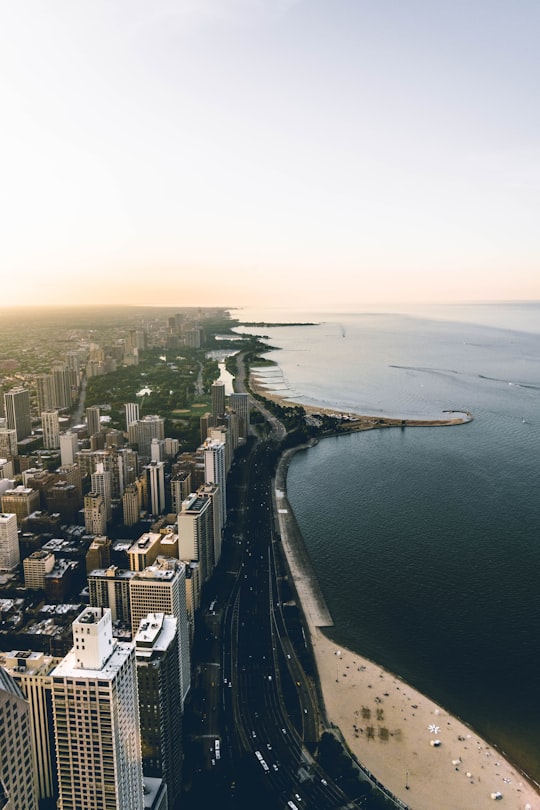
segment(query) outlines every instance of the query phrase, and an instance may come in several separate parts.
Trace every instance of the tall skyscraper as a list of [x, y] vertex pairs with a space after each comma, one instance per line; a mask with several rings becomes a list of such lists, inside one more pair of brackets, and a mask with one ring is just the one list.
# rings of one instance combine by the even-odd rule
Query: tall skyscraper
[[145, 472], [148, 478], [149, 503], [148, 505], [150, 513], [155, 516], [165, 513], [166, 500], [165, 477], [165, 465], [163, 461], [153, 461], [145, 467]]
[[126, 403], [124, 406], [125, 410], [126, 424], [126, 432], [128, 429], [129, 425], [139, 420], [139, 403]]
[[43, 433], [43, 445], [45, 449], [57, 449], [60, 445], [59, 413], [58, 410], [46, 410], [41, 413], [41, 417]]
[[205, 483], [218, 485], [220, 492], [222, 526], [225, 526], [227, 514], [226, 493], [226, 471], [225, 444], [217, 440], [207, 439], [203, 445], [205, 472]]
[[0, 666], [0, 781], [4, 787], [13, 810], [37, 810], [37, 792], [36, 788], [29, 705], [19, 687], [8, 673]]
[[84, 506], [85, 528], [90, 534], [97, 535], [102, 535], [106, 533], [107, 521], [106, 508], [101, 494], [96, 492], [91, 492], [84, 496]]
[[88, 436], [91, 436], [100, 432], [100, 410], [98, 406], [87, 407], [86, 410], [87, 432]]
[[61, 434], [59, 439], [61, 460], [61, 464], [64, 466], [70, 465], [75, 463], [78, 450], [78, 437], [76, 433], [71, 431], [66, 432]]
[[54, 738], [51, 689], [52, 685], [51, 672], [60, 660], [41, 652], [13, 650], [5, 653], [0, 653], [0, 667], [4, 668], [18, 685], [29, 704], [31, 729], [35, 758], [35, 783], [37, 787], [38, 800], [51, 800], [56, 792], [56, 769], [53, 742]]
[[37, 399], [37, 409], [38, 413], [53, 409], [55, 400], [54, 391], [54, 384], [52, 375], [43, 373], [35, 376]]
[[17, 441], [27, 438], [31, 432], [31, 419], [29, 391], [22, 387], [17, 387], [12, 389], [4, 394], [4, 398], [7, 428], [16, 431]]
[[198, 561], [200, 565], [201, 580], [204, 584], [212, 572], [213, 546], [213, 518], [212, 501], [208, 498], [204, 498], [197, 493], [190, 495], [182, 505], [182, 509], [178, 516], [177, 523], [178, 527], [179, 555], [180, 559], [188, 563], [192, 561]]
[[163, 778], [167, 786], [169, 810], [175, 810], [180, 796], [182, 781], [182, 736], [181, 684], [179, 662], [177, 619], [162, 613], [153, 613], [144, 617], [135, 638], [143, 769], [144, 776]]
[[0, 513], [0, 571], [12, 571], [16, 568], [20, 561], [20, 552], [19, 548], [17, 518], [15, 513]]
[[137, 425], [136, 432], [139, 455], [141, 455], [149, 458], [152, 439], [156, 438], [160, 439], [164, 439], [165, 435], [164, 430], [164, 419], [156, 415], [148, 415], [137, 421]]
[[178, 560], [159, 557], [155, 564], [136, 574], [130, 581], [131, 622], [133, 635], [135, 635], [143, 618], [149, 613], [165, 613], [178, 619], [179, 652], [182, 707], [190, 687], [190, 659], [189, 634], [186, 601], [186, 566]]
[[217, 380], [211, 385], [212, 407], [212, 415], [215, 420], [225, 412], [225, 385], [223, 381]]
[[70, 371], [65, 363], [58, 363], [53, 366], [51, 370], [53, 381], [54, 399], [52, 407], [60, 410], [69, 408], [72, 404], [71, 385], [71, 376]]
[[229, 396], [229, 407], [238, 414], [239, 420], [239, 433], [240, 437], [246, 440], [249, 433], [249, 395], [246, 393], [234, 393]]
[[51, 673], [56, 746], [58, 754], [59, 810], [143, 810], [144, 804], [135, 655], [134, 643], [117, 642], [113, 639], [111, 610], [88, 606], [73, 624], [74, 647]]
[[92, 491], [98, 493], [102, 496], [106, 515], [107, 523], [112, 519], [112, 501], [111, 492], [112, 488], [111, 473], [105, 469], [103, 463], [98, 463], [95, 470], [91, 476], [91, 485]]
[[17, 455], [17, 438], [16, 429], [0, 428], [0, 457], [10, 459]]

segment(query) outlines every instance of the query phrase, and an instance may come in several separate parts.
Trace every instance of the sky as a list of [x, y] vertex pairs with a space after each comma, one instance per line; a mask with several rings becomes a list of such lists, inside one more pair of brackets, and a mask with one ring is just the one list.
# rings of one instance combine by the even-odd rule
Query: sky
[[340, 310], [380, 303], [540, 299], [540, 63], [539, 0], [219, 0], [0, 0], [0, 304], [147, 304], [183, 306], [268, 306]]

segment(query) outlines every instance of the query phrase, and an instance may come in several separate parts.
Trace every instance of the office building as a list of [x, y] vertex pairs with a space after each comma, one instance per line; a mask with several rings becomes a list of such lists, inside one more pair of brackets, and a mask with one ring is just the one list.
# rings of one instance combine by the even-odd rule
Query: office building
[[97, 607], [110, 608], [113, 622], [119, 621], [131, 626], [131, 613], [129, 583], [135, 575], [134, 571], [122, 569], [115, 565], [111, 565], [106, 568], [92, 570], [88, 576], [88, 581], [90, 605]]
[[17, 444], [17, 434], [15, 429], [0, 428], [0, 456], [9, 460], [16, 456], [18, 451]]
[[1, 497], [2, 511], [16, 514], [19, 525], [24, 518], [28, 517], [33, 512], [40, 509], [40, 494], [38, 490], [20, 485], [14, 488], [6, 490]]
[[94, 492], [90, 492], [84, 498], [84, 508], [85, 528], [90, 534], [97, 535], [102, 535], [106, 533], [107, 521], [106, 508], [100, 493]]
[[225, 454], [225, 445], [223, 442], [208, 438], [203, 445], [205, 473], [205, 483], [218, 485], [220, 492], [221, 520], [223, 528], [225, 526], [227, 513], [226, 496], [226, 477]]
[[131, 624], [133, 636], [135, 635], [143, 618], [149, 613], [164, 613], [178, 618], [178, 632], [182, 707], [190, 687], [190, 658], [189, 635], [186, 601], [186, 567], [182, 562], [172, 559], [158, 558], [155, 564], [136, 574], [130, 582]]
[[100, 431], [100, 410], [98, 406], [87, 407], [86, 410], [87, 434], [89, 437], [99, 433]]
[[3, 784], [13, 810], [38, 810], [35, 777], [30, 708], [20, 688], [6, 670], [0, 667], [0, 780]]
[[31, 554], [23, 560], [24, 583], [26, 588], [37, 590], [45, 590], [45, 576], [51, 572], [55, 566], [55, 558], [54, 554], [39, 549]]
[[183, 501], [192, 493], [191, 480], [191, 473], [187, 470], [181, 470], [173, 475], [170, 482], [172, 509], [173, 514], [178, 514], [181, 510]]
[[201, 497], [198, 493], [193, 493], [182, 505], [182, 509], [178, 516], [177, 524], [178, 528], [179, 550], [179, 558], [188, 563], [192, 561], [199, 562], [202, 582], [206, 582], [212, 571], [213, 545], [213, 513], [212, 502], [210, 498]]
[[91, 487], [93, 492], [99, 493], [102, 497], [105, 509], [107, 523], [112, 519], [112, 495], [111, 472], [106, 470], [103, 463], [97, 463], [95, 471], [91, 474]]
[[139, 411], [140, 411], [138, 403], [126, 403], [124, 406], [125, 411], [126, 425], [126, 432], [128, 429], [130, 424], [137, 422], [139, 419]]
[[[0, 480], [4, 480], [7, 482], [12, 482], [14, 475], [13, 465], [13, 461], [6, 458], [0, 457]], [[9, 484], [6, 485], [9, 486]]]
[[212, 415], [215, 420], [225, 413], [225, 385], [223, 381], [217, 380], [211, 385], [212, 409]]
[[160, 553], [161, 535], [159, 532], [145, 532], [129, 547], [128, 554], [129, 564], [130, 570], [137, 571], [142, 571], [146, 568], [154, 563]]
[[61, 434], [59, 440], [61, 464], [64, 466], [73, 465], [76, 461], [76, 455], [78, 451], [78, 436], [76, 432], [68, 431]]
[[43, 445], [45, 449], [56, 449], [60, 447], [60, 439], [59, 414], [58, 410], [47, 410], [42, 412], [41, 413], [41, 418], [43, 433]]
[[246, 393], [234, 393], [229, 396], [229, 407], [237, 413], [239, 421], [238, 428], [239, 437], [246, 441], [249, 434], [249, 418], [250, 414], [249, 399], [249, 395]]
[[139, 521], [141, 508], [141, 496], [140, 489], [134, 482], [126, 487], [122, 496], [123, 521], [125, 526], [133, 526]]
[[101, 569], [108, 568], [111, 562], [111, 550], [112, 544], [110, 539], [106, 536], [98, 536], [93, 539], [86, 555], [86, 571], [87, 575], [92, 571], [96, 569]]
[[29, 391], [22, 387], [17, 387], [12, 389], [4, 394], [4, 400], [7, 428], [16, 431], [16, 437], [18, 442], [30, 436], [32, 428], [31, 422], [30, 401]]
[[51, 370], [53, 381], [53, 395], [54, 399], [52, 407], [61, 410], [68, 409], [72, 403], [72, 375], [68, 367], [65, 363], [58, 363], [53, 366]]
[[29, 705], [31, 731], [35, 756], [34, 769], [34, 782], [37, 788], [37, 796], [39, 801], [52, 799], [57, 794], [56, 779], [56, 759], [53, 745], [54, 731], [52, 708], [52, 685], [51, 672], [60, 660], [42, 652], [14, 650], [0, 654], [0, 666], [9, 674], [19, 687]]
[[155, 516], [165, 513], [166, 503], [165, 474], [165, 465], [163, 461], [153, 461], [145, 467], [145, 472], [147, 479], [147, 490], [149, 494], [148, 511]]
[[167, 786], [168, 808], [174, 810], [180, 797], [182, 782], [182, 757], [183, 753], [182, 734], [181, 686], [178, 643], [177, 619], [163, 613], [150, 613], [142, 619], [135, 640], [143, 769], [144, 778], [151, 777], [162, 778]]
[[140, 419], [135, 423], [136, 427], [136, 442], [138, 446], [139, 455], [150, 458], [151, 446], [152, 439], [156, 438], [161, 439], [165, 439], [164, 424], [164, 418], [154, 415], [148, 415]]
[[58, 763], [59, 798], [57, 810], [143, 810], [144, 806], [137, 687], [134, 643], [116, 642], [112, 634], [112, 618], [110, 609], [87, 607], [73, 623], [73, 647], [52, 673], [52, 683], [55, 735]]
[[37, 412], [40, 413], [53, 409], [55, 401], [53, 377], [49, 374], [42, 373], [42, 374], [35, 375], [34, 379], [36, 384], [37, 404]]
[[11, 513], [0, 513], [0, 571], [14, 571], [20, 562], [20, 553], [19, 548], [17, 518], [15, 514]]

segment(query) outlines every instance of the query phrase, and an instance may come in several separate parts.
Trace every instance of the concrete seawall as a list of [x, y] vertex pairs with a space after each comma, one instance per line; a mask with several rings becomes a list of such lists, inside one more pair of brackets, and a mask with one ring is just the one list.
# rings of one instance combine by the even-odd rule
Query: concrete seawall
[[309, 444], [286, 450], [280, 458], [276, 472], [274, 496], [275, 500], [275, 507], [282, 543], [288, 566], [292, 575], [300, 604], [306, 619], [311, 628], [333, 626], [333, 621], [327, 606], [309, 556], [305, 542], [287, 497], [286, 488], [287, 471], [291, 460], [296, 451], [309, 449]]

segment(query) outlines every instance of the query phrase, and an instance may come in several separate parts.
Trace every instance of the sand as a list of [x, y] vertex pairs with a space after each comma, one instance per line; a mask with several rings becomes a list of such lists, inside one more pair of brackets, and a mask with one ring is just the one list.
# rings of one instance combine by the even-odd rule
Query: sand
[[500, 806], [514, 810], [540, 810], [540, 793], [498, 752], [461, 721], [393, 675], [372, 662], [328, 640], [319, 628], [311, 627], [311, 636], [328, 720], [339, 728], [349, 748], [359, 762], [412, 810], [478, 810], [493, 807], [492, 793], [501, 793]]
[[[328, 723], [338, 727], [351, 752], [359, 762], [411, 810], [481, 810], [493, 807], [496, 802], [510, 810], [540, 810], [540, 786], [534, 786], [496, 750], [465, 724], [391, 673], [359, 655], [330, 641], [317, 624], [317, 616], [324, 614], [307, 603], [318, 600], [316, 596], [306, 592], [308, 578], [300, 563], [300, 555], [294, 555], [290, 538], [282, 537], [292, 575], [297, 583], [311, 637]], [[293, 404], [254, 385], [263, 396], [285, 405]], [[280, 517], [281, 533], [287, 532], [288, 521], [283, 513]], [[277, 496], [278, 503], [287, 496], [285, 491]], [[306, 411], [319, 411], [324, 409], [306, 407]]]

